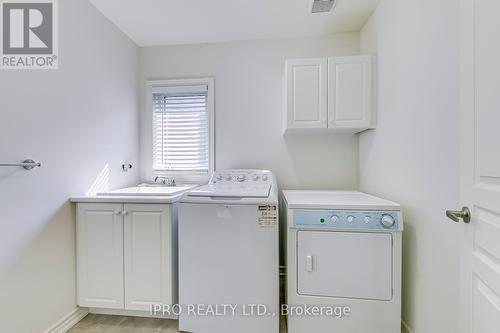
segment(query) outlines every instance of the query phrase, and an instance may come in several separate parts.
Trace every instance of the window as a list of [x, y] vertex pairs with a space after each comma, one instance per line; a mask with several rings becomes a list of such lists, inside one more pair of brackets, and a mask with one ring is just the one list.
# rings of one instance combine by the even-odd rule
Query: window
[[213, 79], [192, 79], [188, 80], [148, 81], [148, 96], [152, 122], [151, 170], [153, 175], [164, 175], [187, 181], [205, 181], [213, 171]]

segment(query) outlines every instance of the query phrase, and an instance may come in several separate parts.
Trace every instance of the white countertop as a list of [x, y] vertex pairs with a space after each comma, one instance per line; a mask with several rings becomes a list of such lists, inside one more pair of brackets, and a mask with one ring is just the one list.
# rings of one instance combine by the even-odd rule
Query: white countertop
[[172, 196], [133, 196], [127, 195], [129, 196], [94, 195], [72, 196], [70, 199], [71, 202], [80, 203], [167, 203], [165, 204], [173, 203], [178, 201], [182, 195], [182, 193]]
[[289, 208], [295, 209], [299, 208], [310, 209], [326, 209], [359, 210], [400, 210], [400, 205], [394, 202], [376, 197], [362, 192], [354, 191], [311, 191], [289, 190], [284, 190], [283, 195], [287, 203]]
[[[186, 191], [196, 187], [198, 185], [184, 185], [177, 187], [159, 187], [155, 186], [151, 187], [138, 185], [140, 186], [130, 187], [121, 189], [113, 190], [100, 194], [73, 196], [70, 199], [71, 202], [90, 203], [168, 203], [177, 202]], [[177, 192], [173, 192], [173, 190], [177, 190]]]

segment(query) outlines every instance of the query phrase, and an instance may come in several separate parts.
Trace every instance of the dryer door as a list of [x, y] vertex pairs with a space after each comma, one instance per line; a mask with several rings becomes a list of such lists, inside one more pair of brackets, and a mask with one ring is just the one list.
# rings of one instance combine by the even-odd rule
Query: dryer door
[[388, 233], [369, 233], [322, 231], [298, 231], [298, 249], [297, 253], [298, 271], [298, 294], [310, 296], [318, 296], [378, 300], [384, 300], [388, 301], [392, 299], [392, 235]]

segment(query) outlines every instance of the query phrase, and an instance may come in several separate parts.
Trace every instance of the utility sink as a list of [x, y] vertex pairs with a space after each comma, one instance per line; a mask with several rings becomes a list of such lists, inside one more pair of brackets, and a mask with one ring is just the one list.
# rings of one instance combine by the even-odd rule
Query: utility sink
[[120, 189], [112, 190], [105, 192], [97, 193], [98, 195], [109, 196], [171, 196], [179, 194], [183, 192], [192, 188], [196, 187], [198, 185], [187, 185], [169, 186], [165, 186], [160, 184], [152, 183], [144, 183], [137, 186], [124, 188]]

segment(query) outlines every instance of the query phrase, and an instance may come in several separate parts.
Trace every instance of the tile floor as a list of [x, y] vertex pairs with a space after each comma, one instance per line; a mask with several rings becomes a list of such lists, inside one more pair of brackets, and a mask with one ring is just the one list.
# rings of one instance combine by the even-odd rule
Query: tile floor
[[173, 320], [150, 318], [103, 315], [89, 314], [67, 333], [174, 333], [179, 332], [177, 321]]
[[[176, 320], [149, 318], [119, 316], [103, 315], [89, 314], [67, 333], [178, 333], [178, 324]], [[283, 320], [281, 320], [281, 332], [285, 333], [286, 331]]]

